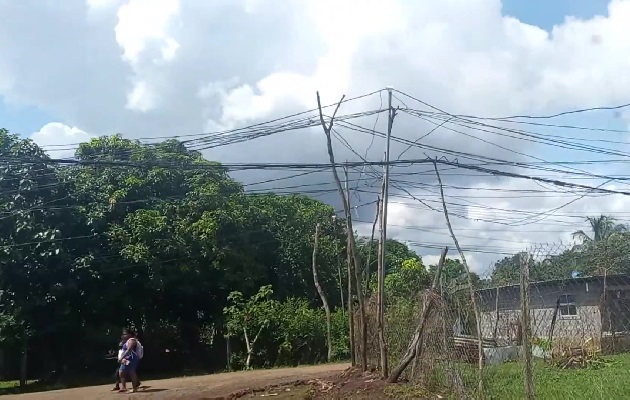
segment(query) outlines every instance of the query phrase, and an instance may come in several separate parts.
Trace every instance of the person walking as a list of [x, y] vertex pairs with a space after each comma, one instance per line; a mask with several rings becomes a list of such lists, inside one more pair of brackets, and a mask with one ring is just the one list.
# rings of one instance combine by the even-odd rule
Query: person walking
[[124, 339], [123, 339], [126, 332], [124, 329], [119, 342], [117, 354], [117, 364], [115, 374], [115, 387], [111, 390], [114, 391], [119, 391], [120, 389], [120, 382], [121, 384], [120, 375], [120, 361], [122, 357], [123, 351], [123, 346], [125, 343]]
[[126, 382], [131, 380], [132, 386], [132, 392], [136, 392], [139, 386], [139, 382], [137, 377], [136, 370], [140, 358], [137, 353], [138, 344], [133, 334], [126, 330], [123, 335], [123, 339], [124, 343], [122, 347], [122, 353], [120, 354], [119, 361], [120, 365], [119, 369], [120, 387], [119, 392], [123, 393], [127, 391]]

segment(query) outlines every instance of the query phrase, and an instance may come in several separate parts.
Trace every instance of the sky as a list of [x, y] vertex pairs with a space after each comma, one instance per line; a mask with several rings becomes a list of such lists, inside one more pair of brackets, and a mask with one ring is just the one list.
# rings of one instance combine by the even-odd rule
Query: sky
[[[572, 113], [558, 117], [509, 121], [457, 119], [445, 123], [426, 113], [438, 109], [447, 115], [461, 114], [474, 117], [537, 116], [630, 103], [630, 24], [630, 0], [549, 1], [493, 0], [285, 0], [279, 8], [275, 0], [64, 0], [0, 0], [0, 14], [6, 17], [0, 28], [0, 126], [31, 138], [57, 158], [70, 157], [76, 144], [95, 136], [117, 133], [133, 138], [197, 135], [247, 126], [315, 108], [318, 90], [324, 104], [336, 103], [344, 93], [350, 98], [374, 93], [343, 104], [338, 115], [362, 114], [351, 123], [380, 132], [386, 131], [386, 115], [365, 112], [384, 108], [388, 86], [395, 88], [393, 105], [403, 109], [394, 121], [391, 155], [403, 159], [442, 157], [462, 163], [475, 163], [469, 153], [513, 162], [544, 163], [555, 171], [503, 165], [488, 168], [622, 191], [629, 190], [625, 181], [597, 178], [592, 175], [624, 175], [629, 149], [627, 129], [630, 116], [626, 108]], [[602, 194], [558, 187], [547, 183], [443, 167], [442, 178], [453, 227], [469, 263], [478, 272], [485, 273], [497, 259], [530, 248], [542, 253], [558, 251], [571, 245], [571, 231], [587, 228], [585, 216], [609, 214], [624, 222], [630, 218], [628, 195]], [[427, 263], [435, 262], [443, 245], [455, 249], [444, 221], [435, 174], [429, 165], [393, 167], [387, 234], [412, 245]], [[206, 157], [224, 162], [327, 162], [326, 145], [321, 128], [314, 127], [275, 134], [247, 142], [203, 150]], [[304, 187], [331, 189], [310, 194], [340, 208], [329, 171], [265, 184], [260, 182], [296, 173], [252, 171], [233, 174], [248, 190], [305, 191]], [[385, 140], [340, 123], [337, 132], [345, 140], [334, 142], [337, 160], [382, 160]], [[377, 171], [368, 168], [350, 173], [358, 232], [365, 235], [370, 231], [378, 185]], [[589, 160], [591, 164], [557, 164]], [[406, 150], [411, 140], [422, 144]], [[487, 125], [470, 125], [475, 120]]]

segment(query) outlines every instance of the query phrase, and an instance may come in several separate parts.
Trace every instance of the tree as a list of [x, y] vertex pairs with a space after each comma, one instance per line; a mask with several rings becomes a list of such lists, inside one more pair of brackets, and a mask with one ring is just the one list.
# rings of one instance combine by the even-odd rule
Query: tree
[[[0, 313], [10, 320], [14, 328], [19, 328], [20, 346], [22, 350], [22, 369], [25, 374], [28, 347], [47, 346], [48, 339], [64, 332], [68, 334], [82, 325], [81, 313], [85, 310], [81, 303], [82, 295], [77, 286], [77, 280], [90, 278], [80, 268], [80, 248], [76, 247], [80, 240], [73, 244], [64, 243], [63, 239], [78, 234], [82, 219], [76, 212], [76, 204], [72, 186], [50, 162], [43, 150], [30, 140], [24, 140], [0, 128]], [[56, 352], [55, 348], [45, 348], [42, 352], [46, 364], [50, 365], [60, 360], [65, 361], [67, 356]]]
[[521, 254], [524, 254], [531, 259], [530, 255], [524, 252], [520, 253], [517, 253], [511, 256], [505, 257], [501, 260], [495, 263], [494, 267], [491, 274], [491, 281], [493, 286], [500, 286], [518, 283], [520, 281], [521, 259]]
[[[422, 263], [422, 259], [416, 252], [409, 248], [406, 244], [394, 239], [387, 239], [385, 243], [385, 274], [396, 271], [400, 268], [405, 260], [414, 259], [421, 263]], [[359, 237], [357, 241], [358, 249], [361, 259], [365, 261], [368, 260], [368, 255], [372, 265], [370, 265], [370, 270], [372, 273], [376, 272], [377, 254], [377, 242], [375, 239], [370, 246], [370, 238]], [[370, 288], [374, 287], [371, 283]]]
[[246, 352], [245, 368], [250, 369], [251, 361], [254, 354], [255, 346], [263, 330], [269, 326], [278, 305], [276, 301], [269, 299], [273, 292], [270, 285], [261, 287], [257, 293], [248, 299], [245, 298], [241, 292], [235, 291], [228, 296], [228, 300], [231, 304], [225, 308], [224, 313], [226, 318], [227, 334], [229, 337], [236, 336], [242, 333], [246, 348]]
[[603, 215], [595, 217], [587, 217], [586, 220], [589, 224], [592, 232], [592, 237], [582, 230], [577, 230], [572, 234], [573, 238], [580, 240], [584, 244], [589, 244], [593, 242], [598, 242], [607, 240], [612, 236], [616, 234], [624, 233], [628, 231], [628, 226], [625, 224], [618, 224], [614, 217]]
[[[464, 266], [459, 259], [454, 259], [446, 258], [442, 271], [442, 281], [443, 285], [449, 285], [454, 288], [467, 284], [467, 274]], [[483, 282], [477, 273], [471, 272], [471, 279], [475, 288], [480, 288]], [[435, 275], [438, 266], [434, 264], [429, 267], [430, 280], [432, 280]]]
[[413, 258], [402, 261], [401, 267], [390, 273], [386, 276], [384, 284], [386, 294], [386, 298], [391, 299], [406, 298], [413, 298], [419, 293], [430, 286], [431, 280], [431, 276], [422, 263], [418, 259]]

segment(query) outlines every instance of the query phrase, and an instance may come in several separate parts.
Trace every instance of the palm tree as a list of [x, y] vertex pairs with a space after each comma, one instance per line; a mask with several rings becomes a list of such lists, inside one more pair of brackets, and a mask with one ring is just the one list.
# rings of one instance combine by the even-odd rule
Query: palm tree
[[582, 230], [577, 231], [572, 233], [572, 237], [579, 240], [584, 244], [600, 242], [608, 240], [611, 236], [622, 233], [628, 232], [628, 225], [624, 224], [618, 224], [614, 217], [603, 215], [596, 217], [587, 217], [586, 221], [591, 225], [592, 237]]

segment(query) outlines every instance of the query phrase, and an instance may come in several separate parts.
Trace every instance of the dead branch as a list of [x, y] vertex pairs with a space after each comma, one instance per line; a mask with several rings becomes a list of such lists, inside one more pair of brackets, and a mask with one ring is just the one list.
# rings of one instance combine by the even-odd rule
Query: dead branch
[[434, 305], [434, 297], [436, 294], [436, 290], [443, 267], [445, 263], [446, 255], [448, 251], [448, 246], [442, 252], [432, 284], [431, 288], [426, 291], [430, 295], [424, 296], [423, 302], [423, 306], [419, 321], [406, 351], [399, 364], [392, 372], [387, 381], [390, 383], [396, 383], [404, 371], [413, 360], [419, 355], [420, 345], [424, 332], [425, 326], [426, 326], [425, 322], [430, 312]]
[[[349, 200], [349, 194], [346, 194], [336, 169], [334, 154], [332, 146], [331, 132], [334, 122], [334, 118], [345, 97], [344, 94], [336, 107], [329, 124], [326, 124], [323, 114], [319, 92], [317, 92], [317, 101], [321, 125], [326, 136], [328, 153], [333, 172], [333, 176], [342, 200], [345, 215], [348, 234], [348, 271], [349, 287], [348, 294], [349, 302], [348, 306], [350, 322], [353, 326], [353, 315], [351, 312], [351, 298], [352, 262], [353, 261], [355, 269], [355, 273], [358, 277], [356, 270], [360, 265], [354, 238]], [[359, 301], [359, 315], [362, 328], [361, 332], [362, 354], [362, 366], [365, 371], [367, 368], [366, 351], [367, 337], [366, 326], [365, 311], [362, 293], [360, 279], [356, 281], [357, 287], [357, 297]]]
[[312, 269], [314, 281], [316, 288], [322, 302], [325, 312], [326, 317], [327, 339], [327, 345], [328, 349], [327, 354], [327, 361], [330, 362], [332, 358], [332, 347], [331, 324], [331, 311], [326, 296], [320, 283], [318, 278], [317, 267], [317, 256], [319, 241], [320, 228], [320, 224], [318, 223], [315, 230], [314, 242], [312, 258]]
[[451, 236], [460, 256], [462, 263], [465, 268], [470, 291], [470, 295], [476, 321], [477, 334], [478, 338], [478, 385], [479, 395], [481, 396], [483, 392], [483, 368], [484, 364], [483, 357], [483, 346], [481, 324], [481, 320], [470, 270], [464, 254], [454, 233], [450, 220], [444, 196], [443, 186], [436, 160], [434, 163], [433, 161], [434, 167], [438, 181], [445, 220]]

